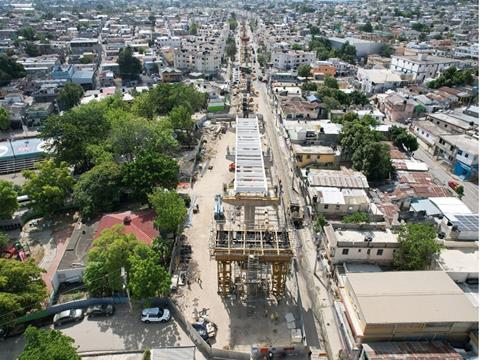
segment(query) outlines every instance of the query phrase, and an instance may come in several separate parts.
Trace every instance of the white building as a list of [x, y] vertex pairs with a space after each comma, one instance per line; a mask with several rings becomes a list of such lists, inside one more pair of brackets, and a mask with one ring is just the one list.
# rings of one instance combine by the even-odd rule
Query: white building
[[211, 74], [215, 73], [219, 70], [221, 63], [221, 56], [219, 52], [215, 50], [205, 50], [201, 52], [197, 52], [196, 50], [180, 49], [176, 49], [174, 53], [174, 67], [183, 71], [198, 72], [206, 74]]
[[316, 57], [315, 52], [309, 52], [298, 50], [290, 50], [288, 51], [276, 51], [272, 52], [271, 57], [271, 61], [274, 67], [279, 69], [286, 70], [297, 69], [301, 65], [305, 64], [309, 64], [315, 61]]
[[161, 36], [156, 39], [156, 43], [161, 47], [165, 47], [178, 48], [181, 46], [181, 38], [176, 36], [171, 36], [173, 37], [167, 36]]
[[390, 70], [386, 69], [370, 69], [358, 68], [357, 74], [357, 78], [360, 83], [362, 91], [366, 92], [368, 94], [382, 93], [388, 90], [395, 89], [401, 85], [403, 80], [401, 75]]
[[478, 59], [479, 57], [479, 45], [478, 43], [467, 46], [462, 46], [455, 48], [454, 52], [454, 56], [460, 58], [474, 58]]
[[331, 224], [324, 227], [325, 235], [325, 244], [326, 255], [331, 264], [339, 264], [351, 262], [371, 263], [380, 264], [390, 264], [393, 260], [394, 251], [398, 248], [398, 237], [388, 229], [383, 226], [362, 224], [364, 225], [352, 224]]
[[348, 42], [351, 45], [355, 47], [356, 51], [356, 57], [365, 57], [371, 54], [379, 53], [382, 47], [382, 43], [361, 39], [349, 37], [345, 38], [332, 37], [327, 40], [329, 40], [333, 48], [340, 48], [344, 44]]
[[413, 74], [414, 80], [421, 82], [427, 79], [435, 78], [443, 70], [453, 66], [459, 66], [461, 62], [459, 60], [443, 57], [431, 56], [420, 52], [418, 55], [406, 56], [399, 56], [393, 55], [391, 58], [390, 70], [407, 74]]

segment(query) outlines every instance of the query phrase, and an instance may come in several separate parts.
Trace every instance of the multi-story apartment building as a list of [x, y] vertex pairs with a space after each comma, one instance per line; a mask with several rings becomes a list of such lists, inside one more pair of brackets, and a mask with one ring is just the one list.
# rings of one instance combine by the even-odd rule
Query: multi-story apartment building
[[305, 64], [309, 64], [315, 61], [316, 57], [315, 52], [310, 52], [298, 50], [290, 50], [288, 51], [276, 51], [272, 52], [271, 57], [271, 61], [274, 67], [279, 69], [286, 70], [295, 70], [301, 65]]
[[478, 168], [479, 164], [478, 159], [479, 155], [478, 146], [478, 140], [466, 134], [454, 135], [440, 135], [435, 145], [434, 155], [448, 164], [451, 165], [454, 173], [459, 176], [466, 179], [478, 177]]
[[443, 70], [453, 66], [458, 66], [462, 63], [458, 60], [449, 58], [428, 55], [424, 53], [420, 53], [417, 55], [407, 56], [409, 55], [400, 56], [392, 55], [390, 69], [393, 71], [410, 74], [413, 74], [414, 80], [421, 82], [427, 79], [434, 78]]

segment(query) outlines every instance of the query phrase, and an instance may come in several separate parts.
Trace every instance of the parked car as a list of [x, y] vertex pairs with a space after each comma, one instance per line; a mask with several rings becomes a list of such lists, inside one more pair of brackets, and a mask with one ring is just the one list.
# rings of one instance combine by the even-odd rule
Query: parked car
[[73, 322], [78, 322], [82, 320], [83, 320], [84, 316], [83, 310], [81, 309], [69, 309], [71, 310], [66, 310], [59, 313], [55, 315], [53, 320], [54, 326], [58, 326], [66, 323]]
[[91, 306], [87, 309], [86, 314], [89, 318], [105, 316], [108, 317], [113, 315], [115, 311], [115, 308], [113, 304], [103, 304], [99, 305], [95, 305]]
[[205, 325], [198, 323], [193, 323], [192, 326], [197, 332], [203, 340], [208, 341], [209, 339], [209, 337]]
[[448, 180], [448, 186], [454, 190], [456, 190], [456, 189], [459, 185], [459, 183], [458, 182], [454, 180], [450, 180], [449, 182]]
[[170, 310], [166, 308], [155, 307], [153, 308], [147, 308], [142, 310], [141, 321], [147, 323], [147, 324], [151, 322], [161, 322], [163, 323], [169, 321], [171, 318], [171, 314]]

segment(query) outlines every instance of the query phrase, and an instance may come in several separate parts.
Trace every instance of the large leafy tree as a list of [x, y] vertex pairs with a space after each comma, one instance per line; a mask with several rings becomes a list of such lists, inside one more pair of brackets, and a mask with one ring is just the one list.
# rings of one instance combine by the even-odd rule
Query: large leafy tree
[[308, 64], [303, 64], [298, 67], [298, 75], [301, 77], [307, 78], [310, 76], [311, 70], [311, 66]]
[[380, 142], [371, 142], [365, 145], [363, 153], [363, 159], [357, 162], [354, 162], [354, 168], [361, 170], [366, 175], [369, 180], [378, 181], [387, 179], [393, 171], [388, 145]]
[[180, 142], [185, 143], [189, 143], [192, 137], [194, 129], [194, 123], [192, 119], [192, 115], [190, 110], [186, 105], [177, 106], [170, 111], [168, 118], [176, 135]]
[[123, 225], [116, 225], [111, 228], [104, 230], [97, 239], [94, 240], [93, 247], [88, 251], [87, 264], [84, 275], [84, 283], [91, 294], [95, 296], [111, 295], [113, 293], [118, 293], [123, 291], [123, 284], [121, 270], [123, 266], [128, 273], [130, 269], [128, 261], [129, 257], [134, 251], [136, 247], [140, 244], [133, 234], [123, 234]]
[[15, 190], [13, 183], [5, 180], [0, 180], [0, 219], [10, 219], [18, 208], [17, 193]]
[[69, 195], [70, 195], [73, 189], [74, 180], [70, 173], [67, 163], [62, 162], [58, 165], [51, 159], [37, 163], [35, 166], [37, 171], [27, 170], [23, 170], [23, 175], [27, 180], [23, 187], [25, 194], [29, 196], [31, 208], [36, 212], [45, 216], [51, 216], [63, 208]]
[[42, 303], [47, 297], [46, 287], [41, 277], [43, 270], [36, 265], [32, 259], [24, 262], [0, 258], [0, 314], [2, 314], [0, 318], [0, 328], [4, 330], [13, 327], [15, 318], [21, 316], [30, 311], [40, 309]]
[[178, 182], [178, 177], [179, 167], [177, 163], [174, 159], [161, 155], [149, 152], [145, 152], [137, 156], [133, 162], [124, 165], [124, 184], [130, 189], [141, 199], [146, 199], [147, 195], [157, 186], [169, 189], [175, 188]]
[[132, 298], [143, 299], [158, 296], [165, 296], [170, 293], [171, 279], [170, 275], [163, 266], [159, 264], [158, 257], [153, 250], [147, 247], [144, 251], [137, 251], [129, 257], [130, 269], [128, 280], [128, 285], [131, 291]]
[[149, 197], [149, 201], [156, 213], [157, 217], [155, 221], [155, 225], [161, 234], [176, 233], [180, 226], [185, 220], [187, 213], [184, 200], [176, 192], [158, 188]]
[[19, 356], [19, 360], [42, 360], [46, 359], [57, 360], [80, 360], [81, 358], [78, 354], [72, 338], [63, 334], [62, 332], [52, 329], [38, 329], [29, 325], [25, 332], [25, 338], [26, 342], [24, 350]]
[[10, 116], [7, 110], [3, 108], [0, 108], [0, 130], [5, 130], [9, 129], [10, 125]]
[[326, 76], [324, 80], [324, 86], [325, 86], [332, 89], [339, 89], [338, 81], [334, 78], [330, 76]]
[[11, 58], [4, 54], [0, 54], [0, 86], [8, 84], [11, 80], [26, 77], [26, 72], [23, 65], [17, 63], [15, 59]]
[[185, 106], [193, 113], [198, 111], [206, 107], [207, 95], [199, 92], [192, 86], [179, 83], [173, 84], [168, 83], [157, 85], [149, 91], [141, 94], [135, 98], [132, 108], [133, 112], [134, 112], [141, 116], [151, 119], [157, 116], [167, 115], [173, 108], [181, 105]]
[[350, 117], [347, 122], [344, 118], [341, 136], [341, 141], [342, 149], [347, 155], [351, 157], [354, 169], [361, 171], [371, 180], [378, 181], [383, 180], [389, 177], [393, 170], [390, 157], [388, 145], [376, 141], [376, 134], [371, 128], [371, 122], [369, 118], [365, 117], [361, 119], [357, 119], [353, 116], [347, 114], [345, 118]]
[[389, 136], [396, 146], [402, 149], [405, 147], [408, 151], [412, 152], [417, 150], [419, 146], [417, 138], [413, 135], [408, 133], [406, 129], [396, 126], [392, 126], [389, 130]]
[[80, 85], [73, 83], [67, 83], [60, 91], [57, 98], [57, 102], [59, 106], [60, 110], [68, 110], [80, 104], [80, 101], [84, 93], [84, 89]]
[[406, 270], [410, 271], [419, 270], [424, 270], [428, 268], [441, 251], [441, 245], [436, 240], [436, 233], [434, 228], [429, 224], [419, 223], [421, 224], [411, 224], [403, 225], [400, 229], [398, 239], [399, 243], [399, 247], [394, 254], [394, 267], [398, 270]]
[[78, 207], [83, 216], [90, 217], [113, 210], [120, 200], [121, 194], [122, 173], [121, 166], [114, 162], [104, 162], [95, 166], [91, 169], [81, 175], [74, 187], [73, 198], [75, 203]]
[[119, 52], [118, 60], [120, 76], [124, 79], [129, 79], [133, 80], [137, 79], [142, 70], [142, 65], [140, 61], [133, 56], [133, 52], [132, 47], [128, 46], [124, 48]]
[[65, 161], [79, 170], [84, 171], [91, 167], [91, 160], [87, 150], [89, 145], [102, 143], [107, 136], [110, 125], [106, 118], [105, 113], [108, 107], [106, 100], [98, 103], [94, 102], [76, 107], [65, 113], [61, 116], [58, 115], [49, 117], [45, 121], [41, 136], [48, 141], [50, 149], [58, 161]]

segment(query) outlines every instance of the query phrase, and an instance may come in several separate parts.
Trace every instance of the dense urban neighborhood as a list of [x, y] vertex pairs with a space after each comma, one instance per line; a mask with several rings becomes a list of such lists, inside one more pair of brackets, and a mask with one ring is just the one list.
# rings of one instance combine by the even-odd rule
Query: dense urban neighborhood
[[479, 196], [478, 192], [479, 124], [478, 65], [479, 57], [478, 2], [469, 0], [234, 1], [162, 0], [34, 0], [30, 2], [6, 0], [0, 2], [0, 360], [191, 360], [195, 359], [462, 360], [478, 359]]

